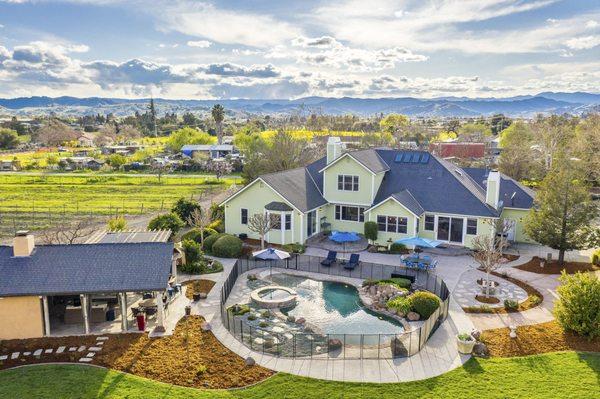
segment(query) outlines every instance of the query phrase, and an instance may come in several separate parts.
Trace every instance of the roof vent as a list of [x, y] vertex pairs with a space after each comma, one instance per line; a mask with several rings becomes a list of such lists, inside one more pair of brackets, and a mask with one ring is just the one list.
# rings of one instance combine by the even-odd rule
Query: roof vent
[[461, 176], [462, 178], [463, 174], [459, 169], [455, 169], [455, 173], [456, 173], [460, 176]]

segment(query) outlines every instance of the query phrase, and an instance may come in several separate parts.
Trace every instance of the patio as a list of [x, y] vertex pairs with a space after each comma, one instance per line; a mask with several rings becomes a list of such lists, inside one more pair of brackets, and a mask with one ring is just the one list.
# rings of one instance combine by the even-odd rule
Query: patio
[[338, 243], [331, 240], [328, 235], [322, 233], [318, 233], [306, 240], [306, 246], [311, 247], [322, 249], [328, 251], [337, 251], [339, 254], [346, 253], [344, 254], [360, 252], [366, 250], [369, 244], [367, 239], [360, 235], [360, 240], [354, 242]]

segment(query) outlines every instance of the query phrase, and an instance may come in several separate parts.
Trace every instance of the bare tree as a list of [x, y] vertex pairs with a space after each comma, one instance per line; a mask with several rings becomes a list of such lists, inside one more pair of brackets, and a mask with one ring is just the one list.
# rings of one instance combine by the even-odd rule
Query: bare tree
[[234, 170], [229, 162], [224, 160], [220, 161], [211, 160], [206, 163], [205, 168], [208, 171], [214, 173], [218, 181], [222, 177], [229, 174]]
[[92, 219], [80, 219], [72, 223], [42, 231], [39, 235], [42, 242], [46, 244], [65, 244], [69, 245], [81, 242], [83, 238], [86, 238], [94, 232], [94, 228], [92, 226]]
[[491, 272], [498, 268], [501, 263], [502, 256], [498, 249], [496, 242], [496, 238], [489, 235], [477, 235], [472, 241], [472, 246], [474, 250], [473, 256], [475, 260], [486, 273], [486, 296], [489, 297], [490, 293], [490, 278]]
[[503, 250], [508, 247], [508, 240], [507, 238], [508, 234], [515, 225], [515, 220], [506, 219], [501, 217], [497, 219], [485, 219], [484, 222], [489, 224], [492, 228], [495, 234], [496, 247], [501, 256], [503, 256]]
[[200, 205], [198, 205], [198, 208], [194, 209], [189, 217], [188, 216], [187, 222], [190, 226], [199, 230], [200, 234], [200, 240], [201, 240], [200, 244], [202, 245], [204, 240], [204, 229], [211, 224], [211, 216], [207, 209], [204, 208]]
[[248, 226], [249, 230], [256, 233], [260, 235], [261, 243], [261, 249], [264, 249], [264, 240], [265, 236], [268, 232], [274, 228], [276, 221], [274, 215], [260, 214], [255, 214], [248, 219]]
[[36, 137], [37, 141], [45, 145], [52, 146], [57, 146], [63, 144], [64, 142], [76, 140], [77, 136], [76, 132], [70, 127], [64, 123], [56, 119], [49, 119], [36, 133]]

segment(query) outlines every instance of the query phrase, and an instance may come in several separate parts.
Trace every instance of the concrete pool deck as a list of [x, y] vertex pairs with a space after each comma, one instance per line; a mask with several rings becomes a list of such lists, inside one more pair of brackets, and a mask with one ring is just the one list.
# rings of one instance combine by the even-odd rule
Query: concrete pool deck
[[[454, 300], [450, 299], [449, 316], [433, 334], [420, 352], [410, 357], [390, 359], [343, 359], [321, 358], [290, 358], [278, 357], [251, 350], [231, 334], [222, 323], [220, 311], [220, 299], [221, 287], [235, 263], [235, 259], [221, 259], [225, 270], [219, 274], [203, 276], [218, 282], [209, 294], [207, 299], [193, 304], [193, 313], [203, 315], [210, 323], [214, 334], [220, 342], [235, 353], [244, 358], [250, 356], [260, 365], [276, 371], [314, 378], [343, 381], [385, 383], [402, 382], [424, 379], [443, 374], [464, 364], [470, 357], [458, 354], [455, 342], [456, 332], [471, 331], [473, 324]], [[228, 304], [250, 293], [242, 289], [238, 292], [234, 289], [228, 299]], [[337, 276], [329, 276], [331, 280], [343, 282], [355, 285], [360, 284], [360, 280]], [[322, 280], [327, 279], [325, 275], [316, 273], [302, 273], [302, 275]], [[290, 272], [285, 269], [273, 269], [274, 272]], [[241, 282], [244, 277], [240, 275], [237, 285]], [[390, 259], [387, 264], [396, 260]], [[458, 276], [455, 276], [455, 285]]]

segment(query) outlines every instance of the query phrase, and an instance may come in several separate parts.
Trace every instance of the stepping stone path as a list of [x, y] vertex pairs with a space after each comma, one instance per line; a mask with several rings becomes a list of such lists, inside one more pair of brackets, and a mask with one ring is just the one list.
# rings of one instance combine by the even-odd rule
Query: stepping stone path
[[[65, 346], [59, 346], [58, 348], [38, 349], [33, 352], [22, 352], [23, 357], [32, 355], [38, 358], [45, 354], [50, 355], [54, 354], [59, 355], [65, 353], [66, 351], [71, 352], [79, 352], [83, 357], [79, 358], [79, 362], [88, 363], [92, 361], [95, 355], [103, 349], [104, 343], [110, 338], [105, 336], [96, 337], [96, 341], [95, 345], [88, 348], [85, 345], [69, 347]], [[9, 354], [0, 355], [0, 361], [10, 360], [18, 359], [21, 354], [22, 353], [17, 351]], [[83, 354], [87, 350], [89, 351], [84, 357]], [[50, 359], [53, 356], [49, 356]]]

